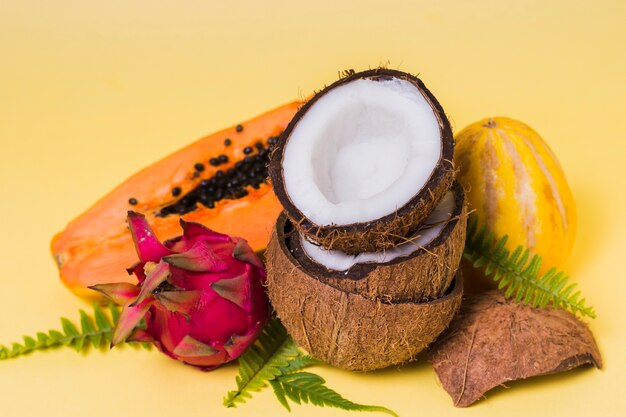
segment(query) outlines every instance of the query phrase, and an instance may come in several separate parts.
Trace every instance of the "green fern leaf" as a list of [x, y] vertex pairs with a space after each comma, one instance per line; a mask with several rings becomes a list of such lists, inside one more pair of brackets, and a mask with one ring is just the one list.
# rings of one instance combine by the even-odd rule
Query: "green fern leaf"
[[[85, 334], [94, 334], [91, 338], [86, 339], [88, 344], [90, 344], [97, 348], [97, 347], [101, 346], [102, 339], [102, 335], [97, 332], [97, 328], [94, 324], [93, 320], [84, 310], [80, 310], [81, 325], [82, 333]], [[94, 315], [95, 317], [95, 310]]]
[[[48, 333], [37, 332], [36, 337], [24, 336], [23, 343], [12, 343], [10, 348], [0, 344], [0, 360], [13, 358], [30, 353], [34, 351], [63, 346], [73, 347], [78, 352], [84, 351], [90, 347], [103, 348], [109, 346], [114, 325], [119, 317], [119, 308], [112, 304], [108, 307], [112, 318], [110, 319], [101, 307], [97, 305], [93, 306], [94, 313], [92, 318], [84, 311], [79, 309], [80, 321], [80, 329], [67, 318], [61, 317], [61, 323], [62, 331], [49, 329]], [[145, 345], [131, 341], [130, 345]]]
[[284, 407], [290, 412], [291, 412], [291, 408], [286, 398], [286, 395], [284, 390], [281, 384], [276, 380], [272, 380], [268, 382], [270, 383], [270, 384], [273, 389], [274, 393], [280, 404]]
[[110, 310], [113, 326], [119, 321], [119, 319], [121, 312], [118, 306], [114, 304], [109, 304], [109, 312]]
[[287, 398], [297, 404], [308, 403], [316, 406], [325, 407], [333, 407], [349, 411], [357, 411], [380, 412], [393, 416], [398, 417], [396, 413], [389, 409], [381, 406], [374, 406], [359, 404], [346, 399], [331, 389], [325, 386], [325, 380], [320, 376], [307, 372], [298, 372], [279, 376], [272, 382], [272, 386], [276, 395], [283, 406], [290, 410], [290, 408], [287, 402]]
[[301, 355], [300, 351], [277, 319], [272, 319], [264, 329], [256, 342], [248, 348], [244, 354], [239, 358], [239, 374], [236, 378], [237, 390], [230, 391], [224, 399], [224, 405], [228, 407], [236, 407], [238, 403], [244, 403], [246, 399], [251, 397], [251, 392], [259, 391], [270, 381], [281, 374], [281, 369], [289, 366], [291, 361]]
[[505, 236], [496, 241], [495, 237], [485, 226], [478, 228], [478, 219], [474, 217], [468, 222], [466, 243], [463, 257], [475, 267], [479, 268], [486, 265], [485, 274], [492, 277], [494, 281], [498, 283], [498, 288], [504, 291], [504, 296], [535, 307], [544, 308], [549, 305], [568, 310], [575, 314], [596, 318], [596, 313], [592, 306], [586, 306], [586, 300], [582, 298], [580, 291], [575, 291], [576, 283], [568, 283], [569, 277], [563, 272], [552, 268], [539, 277], [542, 259], [538, 254], [531, 255], [529, 249], [519, 246], [511, 253], [504, 247], [509, 237]]
[[29, 351], [34, 349], [36, 345], [36, 341], [31, 337], [29, 336], [25, 336], [23, 337], [24, 341], [24, 345], [27, 350], [29, 350]]
[[236, 407], [237, 403], [243, 403], [252, 396], [251, 392], [258, 391], [269, 384], [272, 388], [277, 399], [287, 410], [291, 411], [288, 399], [297, 404], [310, 403], [319, 406], [326, 406], [355, 411], [375, 411], [382, 412], [398, 417], [394, 412], [384, 407], [363, 405], [349, 401], [324, 385], [325, 380], [317, 375], [307, 372], [297, 372], [304, 368], [319, 363], [318, 361], [300, 351], [277, 319], [272, 319], [262, 332], [256, 343], [249, 347], [239, 359], [239, 374], [236, 378], [237, 390], [229, 392], [224, 399], [224, 405], [228, 407]]
[[280, 368], [280, 374], [284, 375], [298, 371], [306, 367], [318, 364], [320, 364], [320, 362], [308, 355], [301, 354], [293, 359], [289, 361], [287, 365]]
[[109, 319], [103, 311], [101, 307], [97, 305], [94, 305], [94, 316], [97, 328], [103, 330], [108, 330], [112, 329], [112, 326], [109, 320]]
[[62, 316], [61, 321], [63, 330], [68, 338], [73, 338], [78, 337], [81, 335], [80, 334], [73, 323], [68, 319]]
[[[56, 330], [50, 330], [49, 333], [50, 339], [47, 347], [59, 344], [61, 340], [65, 340], [65, 335], [62, 333]], [[68, 343], [70, 339], [67, 339], [67, 340], [64, 344]]]

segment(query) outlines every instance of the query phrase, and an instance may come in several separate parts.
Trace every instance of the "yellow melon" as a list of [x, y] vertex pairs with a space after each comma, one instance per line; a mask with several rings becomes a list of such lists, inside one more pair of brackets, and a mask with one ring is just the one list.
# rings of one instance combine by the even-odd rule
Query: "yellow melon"
[[483, 119], [468, 126], [456, 135], [455, 164], [459, 172], [459, 180], [466, 188], [470, 207], [478, 217], [480, 225], [487, 224], [497, 237], [509, 235], [508, 248], [513, 249], [521, 244], [543, 257], [542, 271], [552, 266], [559, 267], [565, 262], [573, 245], [576, 229], [576, 213], [574, 200], [562, 169], [554, 153], [538, 133], [524, 123], [505, 117]]

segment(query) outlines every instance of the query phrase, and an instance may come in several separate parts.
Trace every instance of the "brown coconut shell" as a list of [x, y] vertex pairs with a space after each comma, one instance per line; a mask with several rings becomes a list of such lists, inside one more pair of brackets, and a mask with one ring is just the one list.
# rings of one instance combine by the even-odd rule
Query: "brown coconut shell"
[[382, 368], [414, 359], [417, 354], [428, 346], [449, 324], [461, 303], [463, 285], [461, 274], [457, 275], [450, 288], [444, 296], [433, 301], [420, 303], [411, 301], [391, 303], [369, 298], [337, 288], [309, 274], [292, 255], [288, 246], [288, 239], [283, 230], [278, 231], [275, 227], [267, 249], [268, 294], [278, 316], [295, 342], [315, 357], [334, 366], [349, 370], [366, 371]]
[[602, 368], [602, 359], [592, 333], [586, 325], [571, 313], [558, 308], [535, 308], [506, 299], [501, 291], [494, 290], [475, 295], [467, 300], [447, 331], [430, 349], [429, 357], [444, 389], [451, 395], [455, 406], [462, 407], [468, 406], [477, 401], [489, 390], [507, 382], [542, 375], [563, 372], [585, 364], [591, 364], [598, 368]]
[[[401, 71], [382, 68], [378, 68], [349, 75], [337, 81], [316, 94], [298, 111], [283, 133], [272, 154], [269, 166], [269, 175], [275, 192], [287, 215], [300, 231], [311, 239], [326, 248], [341, 250], [348, 254], [357, 254], [363, 252], [371, 252], [395, 246], [404, 242], [404, 237], [413, 235], [421, 223], [436, 206], [452, 185], [454, 180], [454, 170], [453, 161], [454, 143], [450, 124], [442, 107], [433, 95], [417, 77]], [[337, 87], [358, 79], [387, 80], [394, 78], [399, 78], [410, 82], [416, 87], [431, 106], [438, 121], [441, 137], [441, 156], [429, 179], [417, 193], [404, 205], [393, 212], [373, 221], [343, 225], [320, 225], [312, 222], [293, 204], [284, 186], [283, 167], [284, 151], [292, 132], [306, 112], [323, 96]]]
[[330, 270], [307, 256], [302, 248], [300, 236], [285, 215], [281, 214], [277, 222], [277, 230], [284, 231], [285, 235], [290, 235], [288, 243], [293, 256], [303, 268], [322, 282], [343, 291], [360, 295], [371, 300], [379, 299], [392, 302], [433, 300], [443, 296], [450, 285], [457, 271], [462, 257], [466, 234], [467, 216], [463, 188], [458, 182], [453, 187], [455, 206], [450, 219], [436, 238], [407, 256], [399, 257], [385, 263], [367, 263], [357, 264], [345, 271]]

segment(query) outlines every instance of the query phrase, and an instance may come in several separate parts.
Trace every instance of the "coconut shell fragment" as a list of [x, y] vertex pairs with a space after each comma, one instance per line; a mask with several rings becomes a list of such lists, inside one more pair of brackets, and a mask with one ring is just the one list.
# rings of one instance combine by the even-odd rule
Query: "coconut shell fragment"
[[463, 304], [461, 311], [452, 322], [448, 331], [434, 344], [429, 353], [429, 360], [433, 365], [442, 385], [452, 398], [455, 406], [466, 407], [477, 401], [490, 389], [507, 382], [542, 375], [566, 371], [584, 364], [590, 364], [598, 368], [602, 366], [601, 356], [592, 334], [586, 325], [569, 312], [559, 309], [537, 309], [505, 299], [501, 291], [489, 291], [472, 297]]
[[[287, 215], [301, 232], [325, 248], [340, 250], [351, 255], [394, 247], [406, 241], [406, 236], [411, 236], [444, 196], [454, 182], [454, 144], [450, 124], [443, 109], [435, 97], [417, 77], [401, 71], [379, 68], [351, 74], [337, 81], [316, 94], [299, 110], [283, 133], [271, 157], [268, 171], [276, 194]], [[403, 110], [402, 103], [394, 102], [395, 107], [386, 104], [375, 92], [358, 93], [344, 89], [363, 84], [375, 85], [387, 91], [405, 90], [396, 96], [405, 98], [412, 94], [422, 100], [415, 109]], [[430, 135], [423, 131], [436, 132], [437, 142], [435, 157], [413, 142]], [[428, 129], [421, 127], [409, 133], [395, 131], [427, 114], [429, 114]], [[406, 177], [420, 178], [420, 183], [407, 188], [399, 202], [391, 190], [396, 190], [398, 183], [406, 184]], [[409, 175], [410, 170], [401, 164], [410, 161], [411, 166], [433, 166], [428, 175]], [[324, 202], [322, 207], [305, 206], [303, 196], [315, 196], [316, 201]], [[373, 214], [367, 210], [380, 204], [390, 205]], [[383, 174], [387, 177], [399, 176], [395, 181], [382, 180]], [[296, 147], [307, 149], [299, 153], [293, 151]], [[303, 172], [309, 173], [307, 178], [298, 177]], [[397, 159], [386, 160], [392, 153]], [[346, 179], [352, 175], [356, 176], [352, 182]], [[400, 137], [407, 142], [393, 141]], [[336, 185], [344, 180], [344, 186]]]
[[[436, 339], [439, 334], [447, 327], [460, 305], [463, 285], [461, 276], [457, 275], [450, 288], [444, 296], [433, 301], [423, 303], [411, 301], [393, 303], [372, 299], [337, 288], [320, 280], [306, 271], [292, 255], [288, 246], [288, 237], [284, 230], [275, 229], [266, 252], [268, 273], [268, 294], [278, 316], [296, 343], [305, 349], [313, 356], [334, 366], [349, 370], [368, 371], [409, 361]], [[286, 218], [282, 217], [278, 224], [284, 227]]]
[[[450, 286], [458, 269], [464, 246], [467, 221], [467, 212], [465, 204], [463, 187], [456, 182], [452, 190], [454, 194], [454, 208], [450, 214], [450, 218], [436, 238], [408, 255], [396, 258], [386, 263], [359, 263], [344, 271], [330, 270], [312, 260], [304, 253], [298, 233], [294, 230], [289, 239], [291, 253], [302, 266], [320, 281], [340, 290], [360, 295], [371, 300], [378, 299], [391, 302], [418, 301], [433, 300], [443, 296]], [[277, 229], [285, 231], [288, 227], [289, 221], [285, 215], [281, 215], [277, 223]]]

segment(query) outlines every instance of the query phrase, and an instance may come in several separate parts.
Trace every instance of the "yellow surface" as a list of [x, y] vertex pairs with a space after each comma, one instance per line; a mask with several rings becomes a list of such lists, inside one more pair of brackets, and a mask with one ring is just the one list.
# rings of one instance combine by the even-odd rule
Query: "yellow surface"
[[[365, 375], [324, 368], [316, 369], [333, 388], [355, 401], [389, 406], [403, 416], [616, 416], [626, 414], [625, 378], [624, 275], [626, 193], [620, 189], [626, 175], [624, 127], [626, 116], [626, 2], [618, 1], [575, 2], [571, 1], [445, 1], [433, 2], [329, 1], [212, 1], [20, 1], [0, 4], [0, 120], [1, 264], [0, 342], [10, 342], [25, 334], [58, 327], [58, 316], [76, 317], [76, 310], [86, 306], [61, 286], [48, 251], [49, 238], [72, 218], [131, 173], [200, 136], [309, 93], [336, 78], [337, 71], [348, 68], [362, 69], [383, 63], [419, 74], [445, 107], [456, 129], [486, 116], [505, 115], [525, 121], [546, 139], [560, 158], [578, 205], [579, 234], [567, 268], [599, 315], [591, 324], [605, 359], [605, 371], [585, 370], [513, 384], [467, 410], [455, 409], [425, 362]], [[61, 415], [65, 416], [148, 415], [222, 416], [287, 415], [267, 390], [237, 409], [227, 410], [220, 405], [223, 394], [234, 386], [235, 367], [229, 366], [207, 374], [182, 366], [155, 352], [125, 350], [84, 355], [61, 349], [0, 363], [0, 413], [4, 416]], [[341, 416], [344, 412], [305, 406], [293, 408], [292, 416]]]

